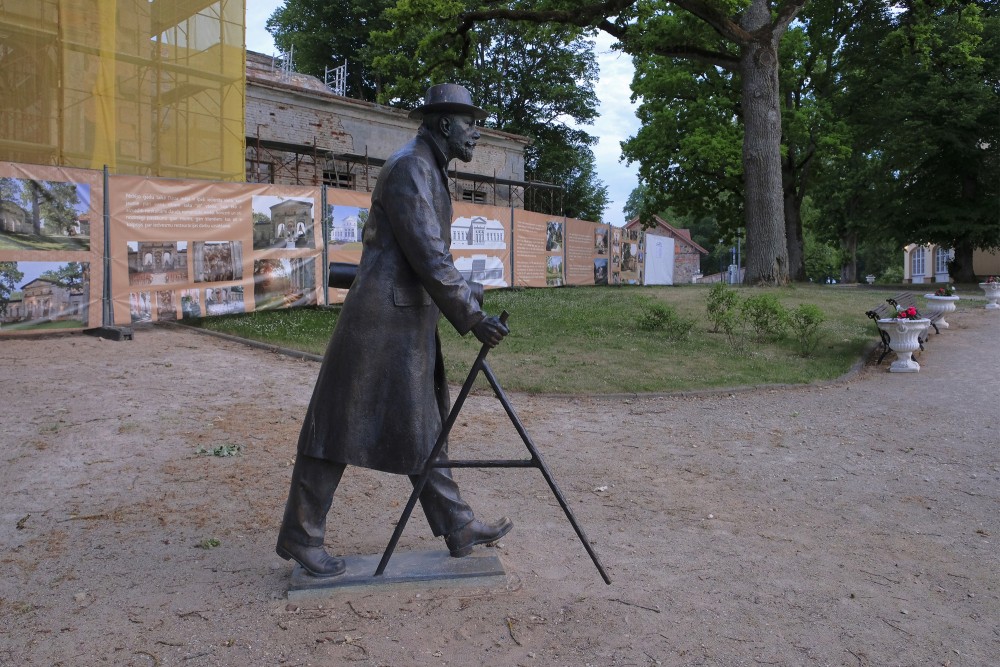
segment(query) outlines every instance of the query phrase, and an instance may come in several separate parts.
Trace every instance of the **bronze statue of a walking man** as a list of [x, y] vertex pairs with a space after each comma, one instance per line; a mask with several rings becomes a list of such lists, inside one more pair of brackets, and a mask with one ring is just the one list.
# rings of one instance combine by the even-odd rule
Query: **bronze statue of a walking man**
[[[457, 270], [450, 255], [452, 205], [445, 169], [454, 157], [469, 163], [480, 135], [474, 123], [486, 113], [472, 104], [471, 95], [463, 86], [442, 83], [427, 90], [424, 103], [409, 115], [423, 121], [416, 136], [389, 158], [380, 173], [363, 233], [363, 249], [358, 271], [330, 341], [301, 430], [289, 494], [276, 547], [278, 556], [296, 561], [313, 577], [332, 577], [345, 572], [344, 560], [329, 555], [324, 548], [326, 517], [346, 464], [417, 477], [436, 441], [450, 406], [437, 327], [441, 314], [463, 335], [471, 331], [480, 342], [493, 348], [509, 333], [505, 325], [483, 311], [472, 287]], [[434, 468], [419, 498], [434, 536], [443, 536], [452, 557], [468, 556], [474, 545], [496, 541], [513, 527], [506, 517], [490, 524], [477, 520], [447, 468]]]

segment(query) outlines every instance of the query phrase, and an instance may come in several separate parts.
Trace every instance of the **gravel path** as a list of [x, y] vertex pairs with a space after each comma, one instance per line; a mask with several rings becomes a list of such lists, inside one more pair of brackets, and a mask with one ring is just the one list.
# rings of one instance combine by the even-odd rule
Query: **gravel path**
[[[506, 585], [487, 588], [412, 586], [357, 590], [315, 600], [288, 601], [290, 566], [272, 553], [296, 436], [319, 365], [175, 328], [142, 329], [130, 343], [79, 336], [0, 341], [5, 410], [0, 465], [0, 665], [501, 665], [711, 665], [1000, 666], [1000, 448], [997, 427], [1000, 386], [1000, 315], [977, 308], [952, 315], [952, 329], [931, 337], [918, 374], [888, 374], [883, 364], [829, 385], [633, 399], [511, 397], [614, 581], [605, 586], [536, 470], [458, 470], [465, 494], [484, 518], [511, 515], [516, 529], [496, 547], [508, 573]], [[399, 477], [350, 468], [331, 512], [330, 548], [337, 553], [380, 554], [410, 490]], [[451, 445], [464, 458], [518, 458], [524, 450], [496, 400], [472, 396]], [[398, 549], [442, 549], [416, 515]], [[197, 452], [238, 445], [239, 456], [223, 457]]]

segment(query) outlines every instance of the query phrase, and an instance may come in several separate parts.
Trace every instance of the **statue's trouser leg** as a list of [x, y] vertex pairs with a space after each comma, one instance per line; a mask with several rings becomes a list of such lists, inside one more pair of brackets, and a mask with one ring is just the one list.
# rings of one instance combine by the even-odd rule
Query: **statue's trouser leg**
[[[346, 466], [335, 462], [299, 455], [294, 465], [289, 493], [278, 539], [279, 543], [288, 541], [308, 546], [322, 546], [324, 542], [326, 520], [333, 498]], [[460, 491], [448, 469], [434, 468], [431, 473], [420, 496], [420, 503], [434, 536], [443, 536], [462, 528], [474, 519], [474, 513], [470, 507], [461, 497]], [[411, 474], [410, 478], [414, 485], [420, 476]]]
[[278, 539], [279, 544], [288, 541], [308, 546], [323, 546], [327, 514], [332, 504], [333, 497], [346, 466], [342, 464], [320, 459], [299, 455], [296, 459], [293, 469], [290, 489]]
[[[474, 514], [470, 506], [462, 499], [458, 485], [453, 479], [449, 469], [441, 468], [433, 468], [419, 498], [421, 506], [434, 535], [439, 536], [447, 535], [465, 526], [474, 519]], [[420, 475], [411, 475], [410, 479], [416, 485]]]

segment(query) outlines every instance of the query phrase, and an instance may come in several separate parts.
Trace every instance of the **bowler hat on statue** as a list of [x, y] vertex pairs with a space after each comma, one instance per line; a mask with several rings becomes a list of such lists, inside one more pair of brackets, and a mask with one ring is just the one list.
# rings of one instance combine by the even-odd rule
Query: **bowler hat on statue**
[[409, 114], [410, 118], [419, 119], [428, 113], [460, 113], [472, 115], [478, 120], [484, 119], [487, 115], [486, 111], [474, 105], [469, 91], [462, 85], [446, 83], [432, 86], [426, 91], [424, 104], [412, 110]]

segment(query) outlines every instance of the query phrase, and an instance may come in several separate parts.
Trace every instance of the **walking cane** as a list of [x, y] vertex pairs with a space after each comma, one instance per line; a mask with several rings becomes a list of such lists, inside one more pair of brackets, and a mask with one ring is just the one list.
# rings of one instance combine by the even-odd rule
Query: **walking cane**
[[[485, 359], [491, 347], [484, 343], [442, 428], [434, 447], [417, 481], [376, 570], [374, 576], [382, 575], [433, 468], [486, 468], [490, 467], [505, 468], [534, 467], [540, 470], [580, 540], [606, 584], [610, 585], [611, 581], [583, 530], [579, 525], [549, 470]], [[479, 372], [483, 373], [531, 455], [531, 459], [499, 460], [455, 460], [441, 461], [437, 460], [461, 409], [472, 388]], [[509, 314], [504, 310], [499, 318], [501, 323], [506, 324]]]

